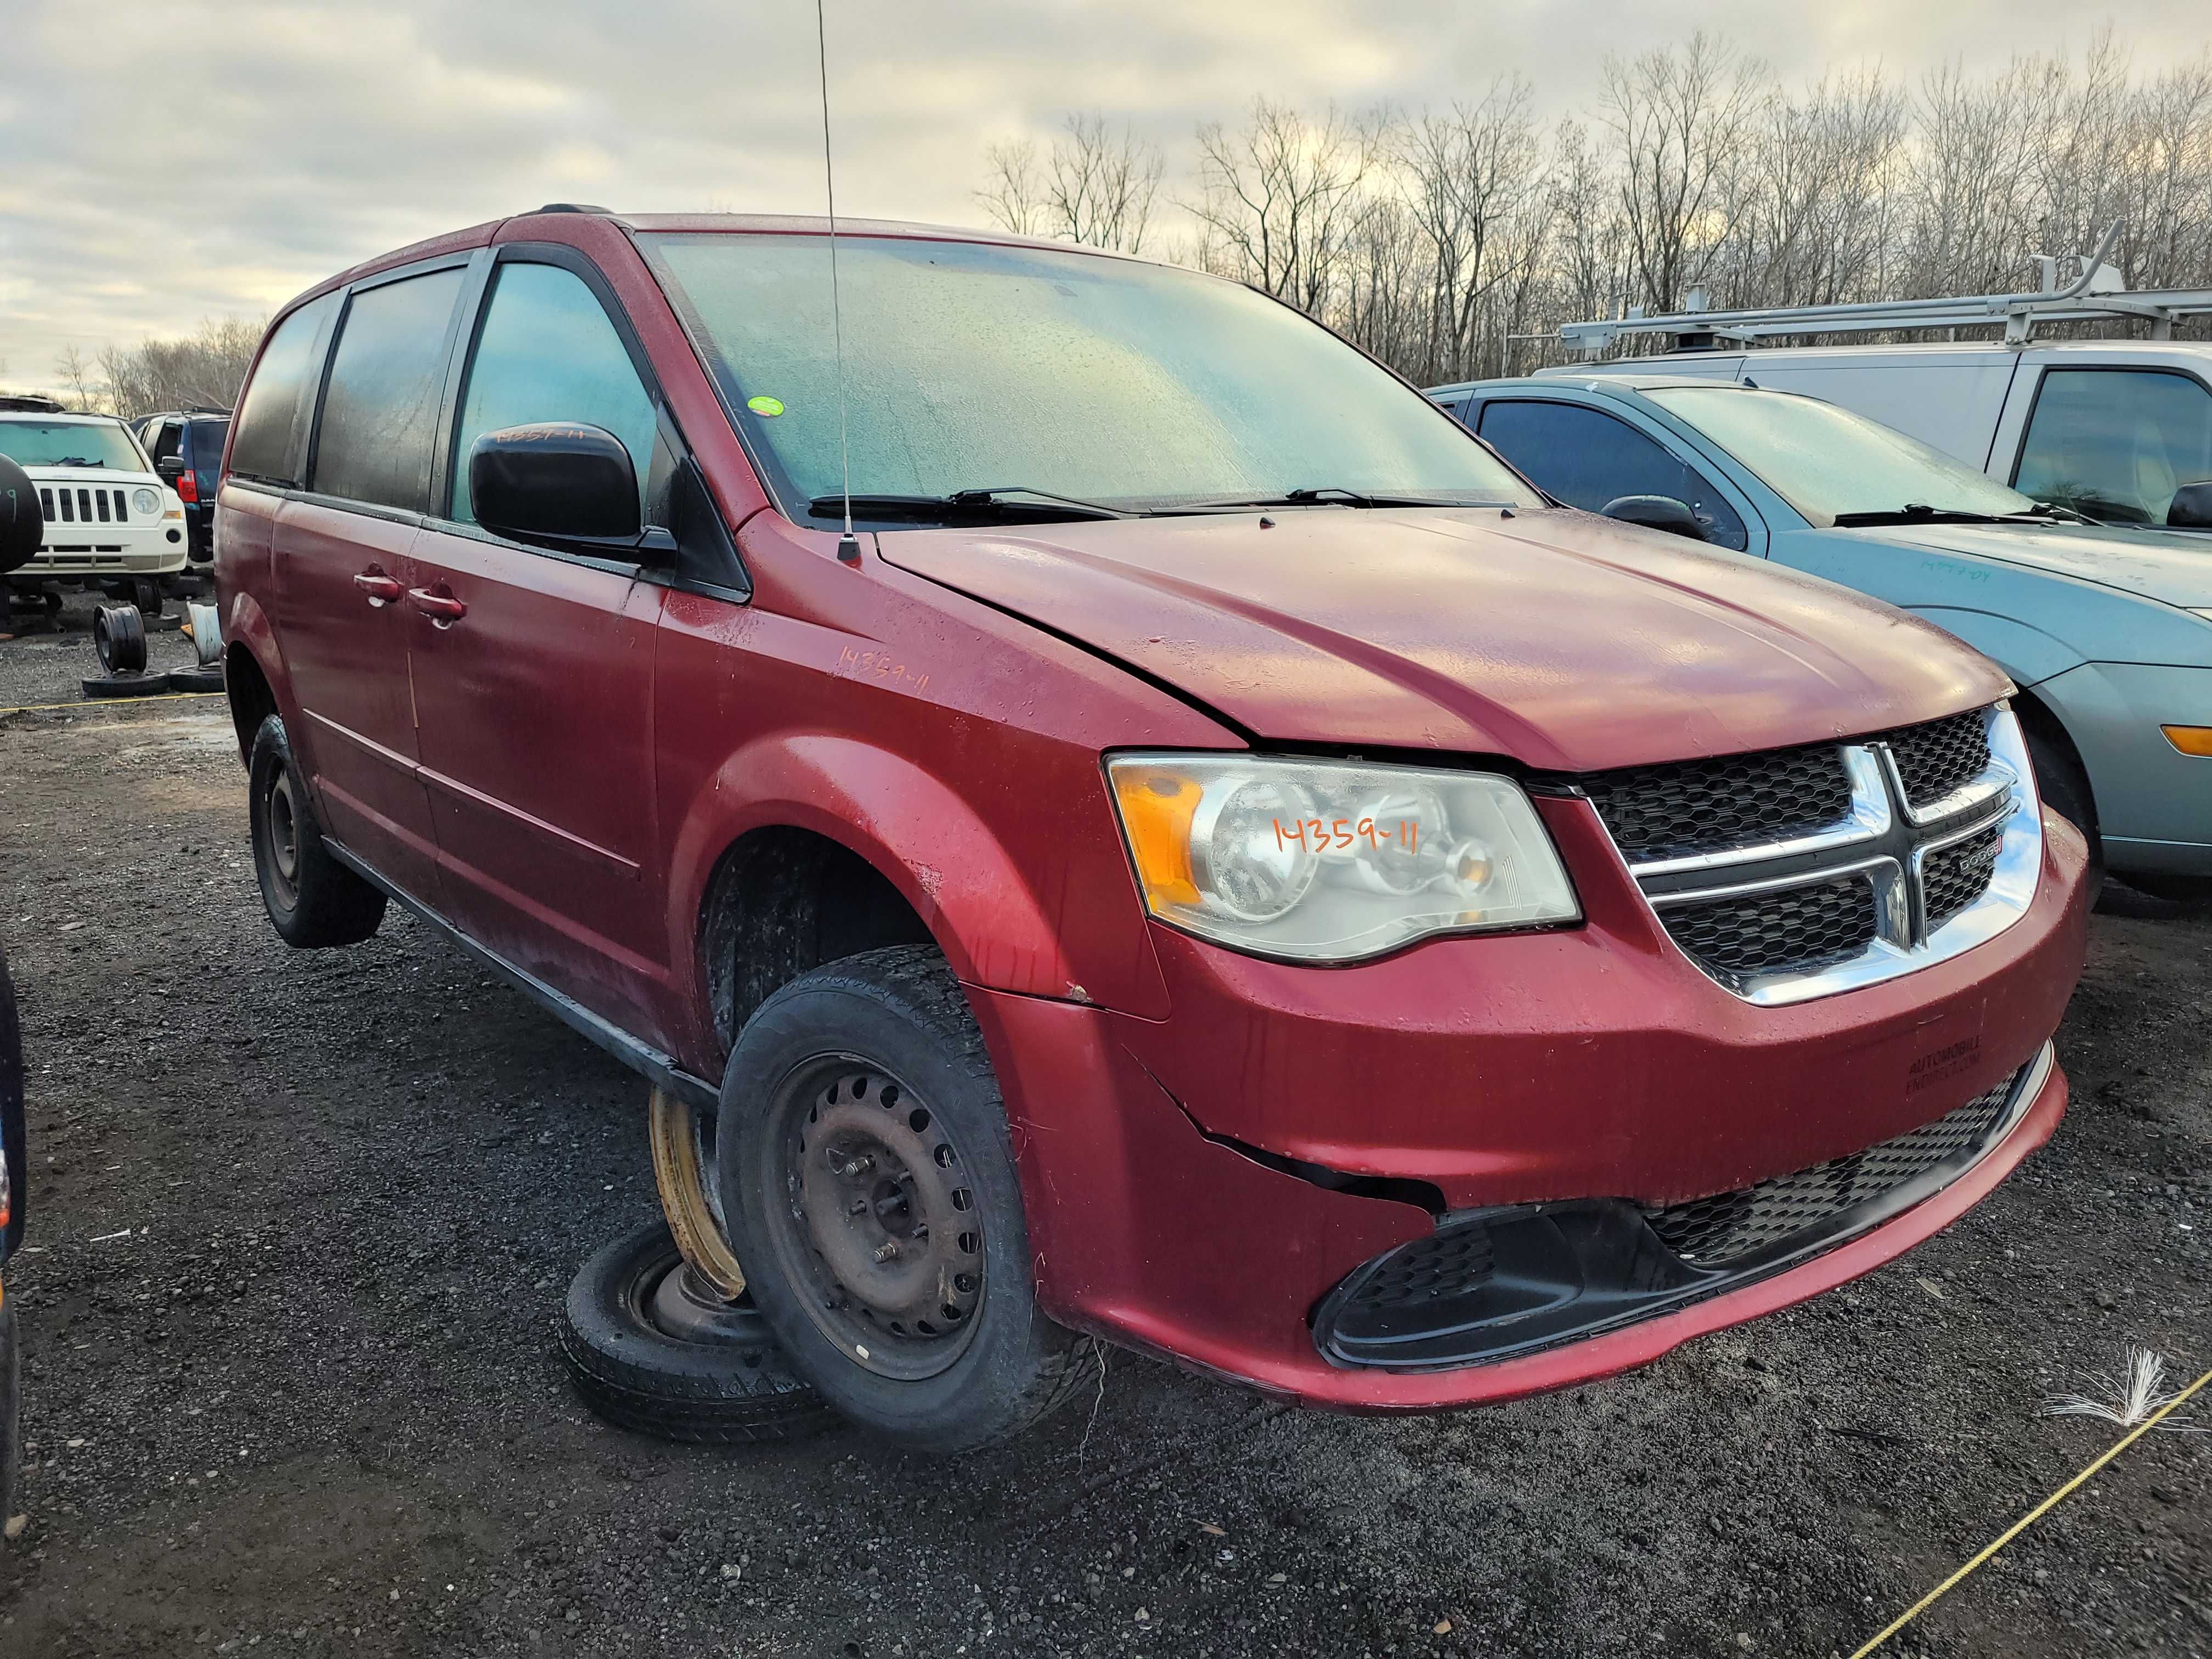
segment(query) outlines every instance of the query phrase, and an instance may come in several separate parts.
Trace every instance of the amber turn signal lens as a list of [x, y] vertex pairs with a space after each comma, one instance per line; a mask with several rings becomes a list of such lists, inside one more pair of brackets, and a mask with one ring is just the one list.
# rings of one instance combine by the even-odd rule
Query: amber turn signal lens
[[2174, 725], [2164, 725], [2161, 729], [2170, 743], [2179, 752], [2193, 757], [2212, 758], [2212, 726]]
[[1146, 768], [1115, 771], [1113, 777], [1116, 797], [1140, 879], [1154, 908], [1162, 903], [1194, 904], [1200, 901], [1190, 863], [1191, 827], [1202, 791], [1197, 781], [1163, 768]]

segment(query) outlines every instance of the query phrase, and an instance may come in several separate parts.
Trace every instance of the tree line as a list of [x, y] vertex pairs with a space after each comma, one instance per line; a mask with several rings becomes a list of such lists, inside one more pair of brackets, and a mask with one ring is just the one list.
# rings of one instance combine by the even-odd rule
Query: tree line
[[1446, 109], [1304, 112], [1261, 96], [1237, 123], [1203, 122], [1171, 171], [1168, 153], [1093, 114], [1072, 115], [1053, 141], [993, 146], [975, 199], [1000, 228], [1178, 260], [1252, 283], [1309, 312], [1422, 385], [1525, 371], [1564, 358], [1553, 331], [1564, 321], [1681, 310], [1698, 289], [1714, 308], [2018, 291], [2037, 286], [2030, 254], [2088, 252], [2112, 223], [2123, 227], [2111, 260], [2136, 288], [2212, 286], [2212, 51], [2180, 67], [2141, 76], [2108, 28], [2081, 54], [2026, 55], [1978, 75], [1950, 64], [1909, 81], [1873, 67], [1791, 87], [1712, 34], [1632, 58], [1607, 58], [1590, 108], [1547, 124], [1528, 80], [1510, 74]]

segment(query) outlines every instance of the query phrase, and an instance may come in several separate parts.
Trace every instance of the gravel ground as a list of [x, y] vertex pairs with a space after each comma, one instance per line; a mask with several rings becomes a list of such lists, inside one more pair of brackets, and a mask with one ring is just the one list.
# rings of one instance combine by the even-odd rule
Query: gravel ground
[[[20, 608], [0, 614], [0, 709], [84, 701], [81, 681], [103, 673], [93, 642], [91, 629], [94, 607], [106, 600], [103, 594], [68, 592], [62, 611], [52, 617]], [[191, 641], [175, 630], [185, 612], [182, 600], [171, 598], [165, 605], [162, 617], [149, 629], [149, 673], [193, 666], [197, 661]]]
[[[1948, 1233], [1838, 1295], [1689, 1346], [1641, 1373], [1565, 1395], [1460, 1415], [1386, 1421], [1310, 1414], [1121, 1354], [1096, 1400], [1011, 1448], [948, 1465], [890, 1453], [848, 1431], [784, 1448], [695, 1451], [599, 1427], [566, 1391], [550, 1332], [574, 1265], [654, 1209], [638, 1081], [404, 917], [351, 952], [290, 954], [261, 919], [244, 833], [242, 781], [219, 702], [0, 717], [0, 925], [22, 994], [31, 1092], [30, 1247], [8, 1274], [27, 1340], [26, 1530], [0, 1553], [0, 1655], [1845, 1655], [2118, 1437], [2107, 1425], [2037, 1416], [2041, 1398], [2139, 1341], [2169, 1353], [2185, 1378], [2212, 1364], [2212, 922], [2125, 896], [2094, 922], [2091, 966], [2059, 1039], [2075, 1103], [2055, 1143]], [[2212, 1653], [2212, 1436], [2148, 1436], [1887, 1650], [1981, 1656]]]

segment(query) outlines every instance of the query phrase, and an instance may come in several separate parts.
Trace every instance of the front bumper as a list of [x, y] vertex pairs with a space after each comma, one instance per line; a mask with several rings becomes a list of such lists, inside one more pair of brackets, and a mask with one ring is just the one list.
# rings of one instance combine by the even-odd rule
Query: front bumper
[[[1646, 1362], [1688, 1338], [1803, 1299], [1897, 1255], [1971, 1206], [2051, 1133], [2064, 1107], [2065, 1081], [2053, 1065], [1979, 1161], [1904, 1211], [1746, 1278], [1700, 1285], [1702, 1298], [1638, 1306], [1624, 1322], [1565, 1331], [1540, 1351], [1426, 1370], [1333, 1364], [1316, 1345], [1315, 1319], [1326, 1297], [1378, 1257], [1437, 1233], [1436, 1212], [1599, 1200], [1661, 1206], [1735, 1191], [1861, 1152], [1942, 1117], [2032, 1065], [2054, 1031], [2082, 961], [2084, 843], [2047, 814], [2042, 866], [2031, 906], [2010, 928], [1954, 959], [1863, 990], [1781, 1008], [1756, 1008], [1729, 995], [1685, 962], [1626, 884], [1586, 883], [1582, 928], [1482, 939], [1440, 940], [1354, 969], [1305, 970], [1236, 956], [1160, 930], [1156, 939], [1174, 1007], [1164, 1022], [970, 987], [1008, 1104], [1042, 1300], [1061, 1322], [1216, 1374], [1316, 1404], [1382, 1411], [1468, 1404], [1569, 1385]], [[1611, 848], [1586, 805], [1561, 800], [1544, 807], [1571, 870], [1593, 870]]]
[[[93, 536], [65, 538], [55, 532], [76, 531], [78, 526], [56, 525], [48, 526], [49, 544], [7, 578], [18, 585], [34, 586], [46, 580], [116, 579], [138, 575], [161, 576], [180, 573], [187, 563], [187, 547], [182, 525], [171, 526], [179, 539], [171, 544], [164, 532], [125, 539]], [[83, 528], [95, 532], [106, 528], [97, 525]]]

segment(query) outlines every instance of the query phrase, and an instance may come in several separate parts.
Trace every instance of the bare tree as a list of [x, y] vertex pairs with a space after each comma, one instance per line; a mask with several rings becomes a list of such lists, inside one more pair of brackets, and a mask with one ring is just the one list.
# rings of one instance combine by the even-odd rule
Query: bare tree
[[[1677, 310], [1699, 283], [1723, 306], [1805, 304], [2019, 289], [2034, 283], [2029, 252], [2087, 250], [2112, 222], [2124, 226], [2115, 259], [2136, 286], [2212, 285], [2212, 53], [2145, 79], [2106, 28], [2079, 56], [2021, 56], [1991, 73], [1942, 66], [1911, 86], [1875, 69], [1790, 88], [1707, 36], [1626, 63], [1609, 59], [1596, 108], [1539, 134], [1527, 84], [1504, 78], [1477, 100], [1403, 116], [1304, 112], [1261, 98], [1234, 131], [1212, 122], [1198, 128], [1188, 241], [1164, 239], [1175, 258], [1249, 282], [1316, 315], [1372, 353], [1423, 382], [1527, 369], [1559, 358], [1552, 331], [1559, 321], [1614, 314], [1630, 305]], [[1131, 248], [1164, 245], [1152, 213], [1165, 159], [1092, 116], [1071, 116], [1048, 155], [1026, 143], [995, 147], [981, 202], [1006, 227]]]
[[1332, 106], [1316, 122], [1262, 96], [1255, 100], [1246, 124], [1233, 133], [1212, 122], [1198, 128], [1201, 195], [1184, 205], [1205, 230], [1208, 253], [1237, 276], [1311, 313], [1324, 311], [1340, 275], [1339, 262], [1352, 245], [1372, 200], [1363, 188], [1384, 148], [1384, 127], [1380, 117], [1355, 121]]
[[1137, 138], [1127, 126], [1116, 134], [1100, 115], [1071, 114], [1042, 164], [1033, 141], [1023, 140], [997, 143], [986, 151], [988, 183], [974, 194], [994, 222], [1014, 234], [1051, 236], [1098, 247], [1131, 252], [1141, 252], [1165, 168], [1165, 158], [1157, 145]]
[[1046, 216], [1046, 187], [1040, 176], [1035, 143], [1025, 139], [993, 144], [985, 151], [988, 175], [986, 185], [972, 193], [995, 224], [1014, 235], [1041, 235], [1049, 234]]
[[1634, 276], [1644, 302], [1658, 311], [1677, 310], [1691, 284], [1699, 281], [1734, 228], [1731, 214], [1731, 173], [1746, 162], [1745, 144], [1764, 91], [1765, 67], [1755, 60], [1741, 58], [1728, 44], [1700, 30], [1681, 48], [1653, 51], [1630, 62], [1609, 56], [1604, 62], [1601, 114], [1612, 136], [1620, 170], [1619, 187]]
[[148, 339], [134, 349], [103, 348], [96, 360], [113, 412], [128, 419], [166, 410], [197, 407], [228, 409], [234, 402], [265, 326], [265, 322], [229, 319], [205, 322], [193, 336], [174, 340]]
[[87, 362], [80, 349], [72, 343], [57, 356], [52, 370], [64, 395], [63, 400], [76, 412], [94, 412], [98, 410], [101, 400], [98, 391], [91, 381], [92, 365]]

